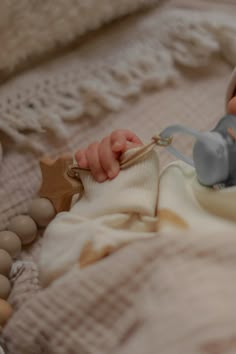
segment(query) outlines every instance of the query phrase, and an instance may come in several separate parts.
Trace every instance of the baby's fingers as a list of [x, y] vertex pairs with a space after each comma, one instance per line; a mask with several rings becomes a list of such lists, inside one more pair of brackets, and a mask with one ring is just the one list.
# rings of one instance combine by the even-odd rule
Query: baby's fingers
[[128, 130], [115, 130], [111, 135], [111, 143], [112, 151], [115, 152], [124, 152], [129, 148], [140, 145], [142, 145], [142, 141], [139, 139], [137, 135]]
[[76, 162], [78, 163], [79, 167], [84, 168], [89, 168], [88, 161], [86, 155], [86, 151], [84, 150], [80, 150], [76, 152], [75, 155]]
[[103, 169], [103, 168], [100, 161], [99, 152], [99, 144], [100, 143], [96, 142], [89, 145], [86, 151], [86, 156], [88, 163], [90, 169], [93, 176], [98, 182], [102, 182], [106, 180], [107, 178], [107, 176]]
[[120, 166], [118, 160], [120, 154], [118, 153], [113, 152], [111, 148], [111, 143], [110, 136], [108, 136], [103, 139], [99, 146], [99, 155], [101, 164], [109, 179], [112, 179], [118, 175], [120, 168]]

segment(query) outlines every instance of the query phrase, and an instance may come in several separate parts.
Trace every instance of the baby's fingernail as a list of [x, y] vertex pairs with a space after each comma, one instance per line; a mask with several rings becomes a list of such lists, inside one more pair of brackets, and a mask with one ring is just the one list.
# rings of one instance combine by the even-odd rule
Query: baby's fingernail
[[112, 150], [115, 151], [120, 151], [120, 150], [122, 147], [121, 143], [117, 142], [115, 142], [112, 146]]
[[75, 157], [77, 163], [79, 167], [83, 167], [81, 168], [85, 167], [86, 163], [84, 156], [81, 154], [77, 154]]
[[96, 180], [99, 182], [104, 182], [107, 178], [107, 176], [105, 174], [101, 173], [100, 174], [96, 176]]
[[77, 152], [75, 155], [75, 158], [78, 163], [80, 161], [82, 156], [81, 153]]
[[119, 167], [115, 167], [109, 171], [108, 172], [108, 176], [111, 180], [112, 179], [117, 176], [117, 175], [119, 171]]
[[77, 163], [79, 167], [83, 168], [84, 167], [83, 160], [84, 159], [77, 159]]

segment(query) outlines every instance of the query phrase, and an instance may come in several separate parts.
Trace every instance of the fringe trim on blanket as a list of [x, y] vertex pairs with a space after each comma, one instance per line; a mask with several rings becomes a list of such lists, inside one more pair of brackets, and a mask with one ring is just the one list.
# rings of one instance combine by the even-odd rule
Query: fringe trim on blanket
[[9, 136], [17, 143], [40, 149], [31, 138], [31, 132], [40, 134], [48, 129], [52, 131], [59, 137], [64, 137], [66, 133], [64, 122], [76, 120], [83, 115], [98, 117], [106, 111], [119, 111], [127, 98], [137, 96], [144, 90], [157, 90], [176, 80], [183, 67], [195, 69], [209, 65], [213, 56], [220, 56], [232, 65], [236, 65], [236, 24], [234, 16], [187, 10], [158, 10], [151, 13], [117, 23], [108, 30], [101, 32], [74, 52], [43, 66], [37, 68], [7, 83], [0, 88], [0, 129]]

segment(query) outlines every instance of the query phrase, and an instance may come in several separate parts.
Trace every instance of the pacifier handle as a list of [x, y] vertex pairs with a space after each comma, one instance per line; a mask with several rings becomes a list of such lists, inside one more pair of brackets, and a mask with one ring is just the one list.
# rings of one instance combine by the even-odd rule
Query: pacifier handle
[[199, 132], [191, 128], [180, 125], [172, 125], [161, 131], [160, 137], [164, 139], [171, 136], [175, 133], [182, 133], [190, 135], [194, 137], [196, 141], [193, 147], [192, 159], [186, 156], [171, 145], [165, 147], [167, 150], [178, 158], [195, 168], [198, 179], [201, 184], [207, 186], [212, 186], [220, 183], [224, 183], [228, 180], [230, 171], [230, 162], [227, 142], [223, 135], [218, 131], [216, 129], [211, 131]]
[[[165, 138], [172, 136], [175, 133], [183, 133], [188, 135], [193, 136], [197, 139], [201, 140], [203, 138], [202, 133], [200, 133], [189, 127], [186, 127], [182, 125], [177, 124], [175, 125], [171, 125], [166, 128], [160, 133], [160, 137]], [[194, 160], [186, 156], [181, 152], [171, 145], [168, 145], [166, 148], [169, 152], [177, 157], [177, 158], [182, 160], [188, 164], [194, 167]]]

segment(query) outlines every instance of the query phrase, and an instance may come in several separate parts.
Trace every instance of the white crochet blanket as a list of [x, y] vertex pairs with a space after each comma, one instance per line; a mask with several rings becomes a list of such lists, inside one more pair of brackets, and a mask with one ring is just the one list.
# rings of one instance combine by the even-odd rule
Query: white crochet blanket
[[33, 133], [43, 136], [48, 129], [61, 138], [68, 136], [64, 122], [78, 121], [84, 115], [97, 118], [109, 111], [119, 111], [127, 98], [132, 98], [147, 90], [157, 90], [177, 80], [179, 74], [184, 68], [195, 70], [208, 65], [213, 57], [220, 56], [226, 61], [235, 66], [236, 62], [236, 25], [234, 16], [219, 13], [174, 9], [159, 6], [154, 10], [135, 17], [126, 19], [113, 25], [109, 30], [105, 29], [95, 36], [88, 38], [76, 50], [55, 60], [40, 66], [8, 82], [0, 88], [0, 129], [9, 136], [19, 145], [26, 145], [42, 152], [43, 146], [35, 140]]

